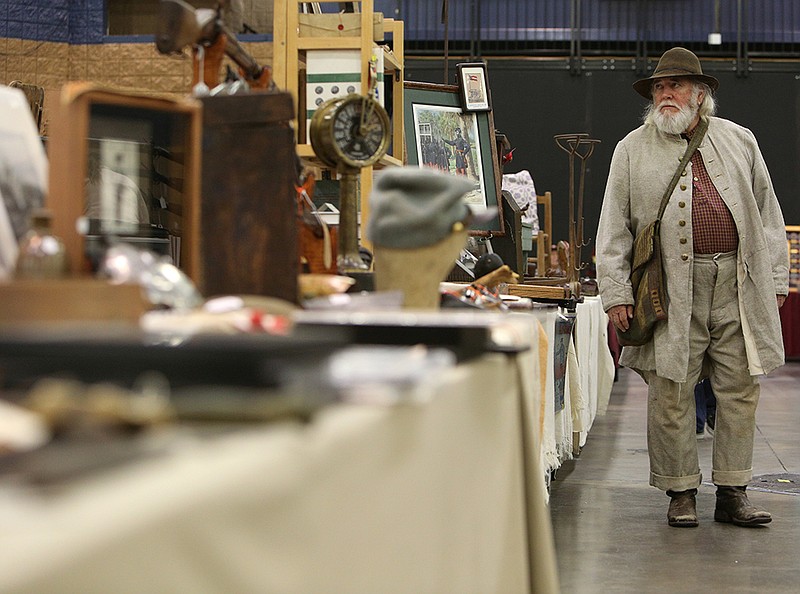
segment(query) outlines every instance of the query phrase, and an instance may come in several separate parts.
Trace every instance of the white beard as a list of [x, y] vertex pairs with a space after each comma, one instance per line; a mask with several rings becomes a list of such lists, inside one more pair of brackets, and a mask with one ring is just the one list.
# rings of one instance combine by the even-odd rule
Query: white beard
[[680, 108], [677, 113], [667, 112], [663, 112], [657, 107], [653, 107], [650, 116], [652, 122], [659, 130], [665, 133], [678, 135], [686, 131], [697, 115], [699, 107], [694, 96], [685, 107]]

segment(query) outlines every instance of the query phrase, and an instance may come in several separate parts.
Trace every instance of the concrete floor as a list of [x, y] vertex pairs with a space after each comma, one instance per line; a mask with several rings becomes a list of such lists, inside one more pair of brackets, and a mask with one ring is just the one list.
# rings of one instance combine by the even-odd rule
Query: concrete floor
[[564, 594], [627, 593], [800, 593], [800, 485], [794, 482], [794, 493], [758, 485], [760, 476], [774, 474], [800, 475], [800, 363], [794, 362], [761, 379], [762, 391], [758, 410], [754, 455], [754, 480], [748, 489], [749, 499], [772, 513], [774, 522], [754, 529], [713, 522], [715, 487], [710, 483], [712, 438], [707, 437], [699, 442], [700, 466], [705, 478], [697, 496], [699, 528], [671, 528], [665, 522], [669, 497], [647, 484], [649, 467], [645, 435], [647, 385], [632, 371], [620, 368], [606, 415], [597, 418], [579, 457], [562, 465], [552, 482], [550, 504], [561, 589]]

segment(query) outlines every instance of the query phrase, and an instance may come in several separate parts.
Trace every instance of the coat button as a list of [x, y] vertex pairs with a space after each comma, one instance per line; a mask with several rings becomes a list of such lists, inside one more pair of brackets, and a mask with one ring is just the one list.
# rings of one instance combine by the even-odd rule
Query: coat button
[[679, 203], [679, 207], [682, 208], [683, 208], [687, 205], [686, 204], [684, 201], [680, 201]]
[[685, 244], [687, 243], [687, 239], [684, 237], [683, 237], [679, 240], [681, 244]]
[[678, 224], [682, 227], [686, 225], [686, 221], [684, 220], [680, 220]]
[[684, 170], [681, 175], [683, 176], [687, 176], [687, 172], [688, 171]]
[[687, 254], [683, 254], [681, 257], [683, 261], [687, 261], [689, 257]]
[[680, 187], [681, 190], [684, 191], [688, 188], [687, 187], [685, 184], [682, 184]]

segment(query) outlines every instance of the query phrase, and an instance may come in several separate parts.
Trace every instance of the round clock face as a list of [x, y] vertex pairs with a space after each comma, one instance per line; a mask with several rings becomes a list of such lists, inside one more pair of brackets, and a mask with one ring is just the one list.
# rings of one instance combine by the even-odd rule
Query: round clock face
[[353, 162], [368, 162], [375, 158], [380, 158], [381, 149], [387, 132], [387, 128], [379, 113], [380, 105], [372, 100], [365, 101], [360, 99], [343, 102], [340, 108], [336, 111], [332, 122], [334, 139], [343, 159]]
[[387, 152], [390, 136], [390, 121], [385, 111], [374, 99], [356, 94], [352, 94], [345, 97], [331, 100], [322, 104], [313, 117], [311, 124], [311, 141], [317, 155], [327, 164], [334, 166], [342, 165], [354, 168], [366, 167], [375, 163]]

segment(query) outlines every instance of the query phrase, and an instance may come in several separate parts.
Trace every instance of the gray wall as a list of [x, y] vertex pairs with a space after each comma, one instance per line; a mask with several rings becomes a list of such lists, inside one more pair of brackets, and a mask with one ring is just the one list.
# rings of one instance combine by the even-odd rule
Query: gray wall
[[[638, 124], [645, 102], [630, 87], [638, 77], [629, 69], [585, 71], [581, 76], [574, 76], [565, 70], [536, 68], [531, 61], [490, 59], [487, 64], [494, 110], [495, 128], [507, 135], [515, 149], [513, 162], [506, 166], [506, 172], [530, 169], [538, 194], [549, 190], [553, 193], [554, 240], [567, 239], [568, 197], [568, 157], [553, 141], [554, 134], [585, 133], [601, 141], [587, 163], [585, 205], [585, 238], [592, 240], [588, 250], [594, 251], [594, 237], [611, 156], [616, 143]], [[721, 65], [720, 71], [705, 70], [720, 80], [718, 115], [750, 128], [758, 139], [771, 174], [787, 224], [800, 224], [800, 201], [796, 197], [800, 184], [800, 81], [794, 72], [757, 72], [742, 79]], [[444, 75], [444, 61], [406, 60], [405, 79], [441, 83]], [[453, 81], [454, 65], [447, 69]]]

